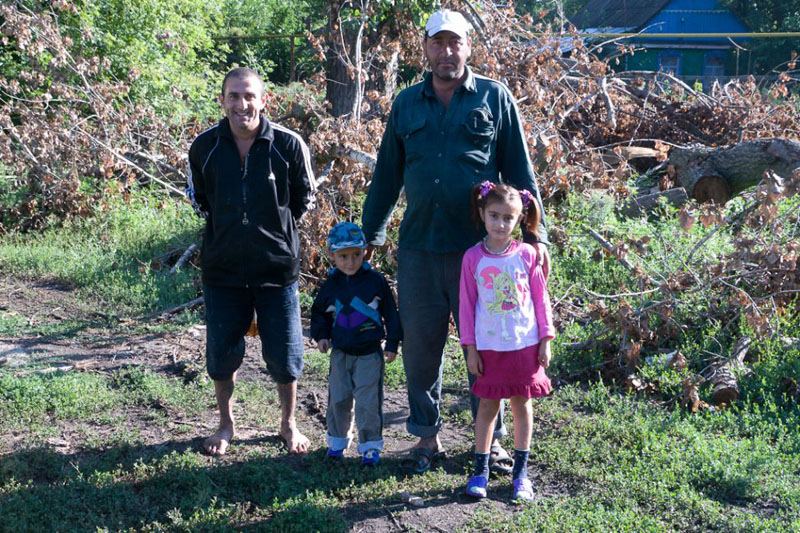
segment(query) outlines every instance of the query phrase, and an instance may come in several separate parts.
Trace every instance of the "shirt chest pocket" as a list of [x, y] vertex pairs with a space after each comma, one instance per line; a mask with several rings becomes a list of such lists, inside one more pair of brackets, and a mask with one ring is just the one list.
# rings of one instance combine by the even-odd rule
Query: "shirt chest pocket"
[[465, 150], [461, 156], [469, 162], [484, 165], [488, 163], [490, 158], [491, 144], [495, 137], [496, 130], [492, 115], [490, 110], [486, 108], [476, 108], [469, 111], [462, 126], [462, 129], [466, 138], [465, 145]]
[[424, 129], [426, 122], [425, 118], [423, 117], [404, 124], [398, 128], [398, 133], [401, 137], [405, 152], [405, 163], [408, 165], [418, 160], [423, 158], [425, 154], [429, 152], [430, 148], [425, 139]]

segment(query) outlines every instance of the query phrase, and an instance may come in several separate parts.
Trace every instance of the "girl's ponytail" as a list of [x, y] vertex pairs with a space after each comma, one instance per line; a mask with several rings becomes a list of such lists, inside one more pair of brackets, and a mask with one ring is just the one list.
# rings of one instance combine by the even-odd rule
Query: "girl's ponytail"
[[526, 190], [519, 191], [523, 206], [522, 227], [528, 232], [534, 235], [538, 242], [541, 237], [539, 234], [539, 227], [541, 219], [540, 207], [533, 194]]
[[482, 228], [482, 220], [480, 216], [480, 211], [485, 205], [485, 201], [486, 191], [495, 186], [492, 182], [485, 181], [474, 185], [470, 193], [470, 214], [473, 222], [477, 228]]

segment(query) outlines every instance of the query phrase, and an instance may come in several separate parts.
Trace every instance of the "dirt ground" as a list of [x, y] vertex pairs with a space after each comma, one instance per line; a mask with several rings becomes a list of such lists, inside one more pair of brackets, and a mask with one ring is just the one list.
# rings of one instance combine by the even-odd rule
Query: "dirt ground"
[[[141, 365], [159, 373], [181, 376], [185, 379], [206, 379], [203, 356], [205, 333], [203, 326], [194, 326], [178, 333], [156, 334], [109, 335], [103, 325], [116, 322], [115, 331], [134, 324], [116, 320], [112, 312], [98, 312], [96, 307], [76, 297], [69, 288], [57, 284], [0, 278], [0, 310], [6, 317], [18, 315], [32, 325], [42, 325], [72, 319], [81, 325], [66, 334], [20, 337], [0, 337], [0, 365], [10, 368], [18, 366], [23, 374], [32, 363], [46, 371], [55, 369], [109, 373], [122, 368]], [[345, 511], [345, 518], [352, 523], [352, 531], [373, 532], [406, 531], [451, 531], [469, 522], [478, 505], [491, 505], [513, 512], [514, 508], [507, 498], [491, 499], [477, 504], [459, 494], [439, 495], [418, 507], [403, 501], [380, 509], [355, 508]], [[307, 373], [298, 385], [298, 423], [306, 434], [316, 436], [312, 442], [323, 443], [326, 394], [326, 377]], [[216, 412], [209, 407], [198, 419], [174, 421], [192, 430], [181, 433], [180, 444], [172, 445], [168, 427], [141, 424], [139, 435], [145, 446], [172, 447], [177, 450], [186, 449], [187, 445], [200, 448], [201, 440], [216, 428]], [[405, 390], [387, 391], [385, 398], [385, 456], [400, 456], [415, 442], [405, 431], [407, 406]], [[245, 362], [239, 373], [239, 380], [264, 381], [266, 386], [273, 386], [264, 374], [257, 339], [248, 338]], [[448, 449], [468, 451], [473, 442], [470, 427], [446, 424], [440, 436]], [[60, 438], [48, 443], [60, 453], [80, 456], [82, 435], [65, 427]], [[25, 435], [8, 435], [0, 440], [0, 458], [25, 446]], [[275, 437], [260, 427], [239, 427], [237, 438], [243, 442]], [[451, 391], [442, 401], [452, 408], [468, 409], [468, 400], [462, 391]], [[440, 464], [448, 474], [462, 475], [465, 460], [447, 458]], [[247, 454], [245, 444], [221, 461], [236, 461], [235, 454]], [[549, 493], [564, 489], [539, 485], [537, 490]]]

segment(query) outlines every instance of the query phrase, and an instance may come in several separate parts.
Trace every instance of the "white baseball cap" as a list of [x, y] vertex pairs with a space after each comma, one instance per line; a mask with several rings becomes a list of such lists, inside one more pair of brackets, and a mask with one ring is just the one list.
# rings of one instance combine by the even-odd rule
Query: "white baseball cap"
[[472, 29], [471, 25], [460, 12], [445, 9], [433, 13], [427, 20], [425, 28], [427, 36], [432, 37], [442, 31], [449, 31], [456, 34], [463, 39], [467, 40], [468, 34]]

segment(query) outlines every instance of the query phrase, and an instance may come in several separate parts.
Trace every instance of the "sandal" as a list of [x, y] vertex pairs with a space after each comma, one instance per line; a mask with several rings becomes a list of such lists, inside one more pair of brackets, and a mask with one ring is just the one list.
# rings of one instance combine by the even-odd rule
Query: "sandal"
[[513, 480], [513, 495], [512, 500], [515, 502], [529, 502], [533, 501], [534, 497], [531, 481], [527, 478], [521, 478]]
[[487, 496], [487, 492], [486, 488], [488, 484], [488, 479], [483, 476], [473, 476], [470, 477], [465, 491], [467, 495], [476, 498], [484, 498]]
[[446, 458], [446, 451], [442, 450], [434, 452], [428, 448], [416, 447], [409, 450], [408, 455], [401, 460], [401, 469], [407, 472], [420, 474], [428, 471], [434, 462], [442, 460]]
[[490, 449], [489, 468], [491, 472], [506, 474], [510, 474], [513, 470], [514, 461], [508, 454], [504, 448], [498, 444], [493, 444]]
[[416, 447], [411, 449], [406, 457], [401, 462], [401, 469], [410, 473], [420, 474], [429, 470], [434, 457], [433, 453], [429, 448]]

